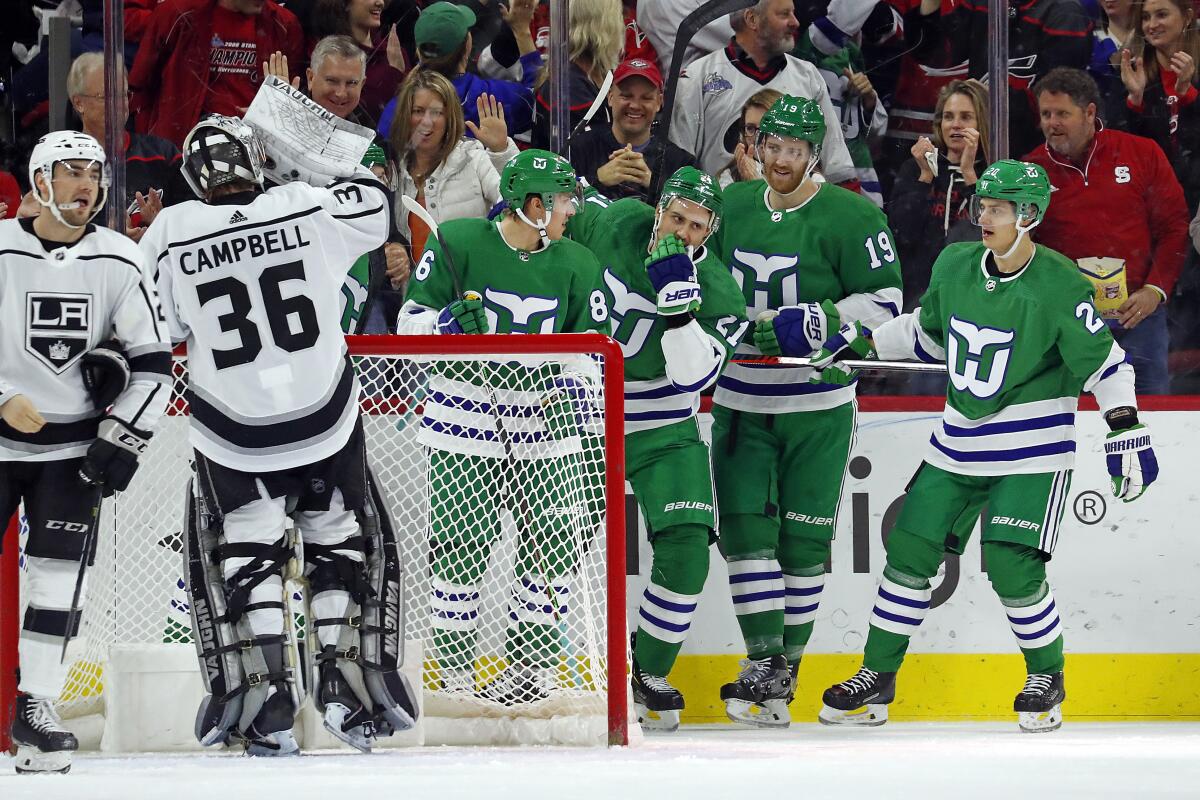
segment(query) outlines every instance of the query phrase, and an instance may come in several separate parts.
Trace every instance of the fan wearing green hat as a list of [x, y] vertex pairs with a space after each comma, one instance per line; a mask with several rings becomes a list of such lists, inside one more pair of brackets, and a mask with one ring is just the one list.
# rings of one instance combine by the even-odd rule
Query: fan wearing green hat
[[[474, 696], [506, 706], [545, 700], [559, 686], [560, 622], [576, 596], [577, 560], [599, 519], [561, 511], [576, 506], [579, 481], [592, 481], [594, 468], [583, 459], [585, 431], [596, 419], [586, 397], [593, 397], [599, 377], [593, 360], [582, 355], [563, 361], [437, 362], [431, 365], [418, 441], [428, 448], [429, 511], [433, 548], [430, 607], [431, 634], [425, 655], [438, 667], [435, 691], [456, 697]], [[531, 149], [511, 158], [500, 175], [500, 192], [507, 207], [498, 219], [463, 218], [442, 223], [414, 267], [398, 325], [400, 334], [530, 334], [610, 332], [597, 258], [583, 245], [563, 238], [566, 223], [577, 211], [577, 179], [568, 161], [548, 151]], [[504, 669], [476, 659], [477, 617], [490, 549], [502, 533], [496, 509], [513, 508], [519, 532]], [[470, 491], [463, 489], [463, 475], [472, 476]], [[493, 409], [504, 408], [502, 423]]]
[[581, 211], [568, 224], [568, 235], [598, 255], [603, 268], [603, 293], [611, 318], [614, 338], [621, 344], [625, 366], [625, 438], [626, 474], [645, 519], [654, 556], [649, 583], [641, 599], [633, 648], [632, 691], [638, 718], [644, 729], [676, 730], [685, 698], [667, 679], [693, 619], [708, 571], [710, 542], [715, 541], [716, 524], [708, 447], [700, 435], [697, 420], [701, 392], [713, 384], [748, 327], [745, 303], [729, 270], [706, 243], [722, 227], [723, 191], [710, 176], [693, 167], [681, 167], [665, 183], [657, 208], [631, 197], [611, 203], [590, 191]]
[[870, 620], [862, 667], [854, 676], [825, 690], [819, 720], [829, 725], [884, 725], [907, 647], [931, 607], [931, 581], [948, 552], [962, 555], [978, 521], [985, 568], [1025, 660], [1026, 678], [1012, 705], [1021, 731], [1048, 732], [1061, 726], [1064, 688], [1063, 623], [1047, 578], [1046, 565], [1055, 553], [1078, 445], [1074, 424], [1080, 391], [1092, 392], [1110, 429], [1103, 444], [1114, 496], [1127, 503], [1138, 499], [1160, 471], [1147, 428], [1139, 422], [1132, 366], [1093, 305], [1094, 290], [1071, 259], [1032, 241], [1029, 234], [1043, 220], [1052, 198], [1049, 180], [1041, 165], [1005, 159], [992, 164], [979, 176], [970, 217], [981, 229], [981, 241], [951, 244], [939, 255], [919, 308], [869, 331], [856, 322], [829, 339], [813, 360], [827, 382], [849, 374], [840, 358], [876, 358], [944, 362], [950, 375], [945, 409], [886, 544], [886, 560]]
[[[714, 395], [712, 452], [723, 552], [728, 566], [731, 596], [749, 658], [739, 675], [720, 689], [728, 717], [737, 722], [764, 727], [787, 727], [798, 666], [817, 619], [855, 423], [855, 384], [809, 384], [810, 368], [734, 362], [720, 375]], [[821, 159], [827, 124], [818, 101], [784, 94], [760, 119], [757, 152], [765, 179], [733, 183], [725, 189], [725, 216], [738, 224], [723, 226], [713, 245], [719, 259], [730, 267], [755, 328], [736, 351], [742, 357], [809, 356], [843, 324], [855, 320], [874, 327], [899, 314], [902, 300], [900, 266], [892, 234], [880, 209], [861, 195], [813, 178]]]

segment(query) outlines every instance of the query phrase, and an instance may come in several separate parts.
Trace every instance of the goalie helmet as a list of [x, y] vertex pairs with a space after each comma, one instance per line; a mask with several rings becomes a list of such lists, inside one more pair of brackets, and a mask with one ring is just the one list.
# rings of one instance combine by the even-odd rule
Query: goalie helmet
[[826, 122], [820, 104], [815, 100], [783, 94], [760, 119], [757, 146], [759, 160], [762, 161], [762, 147], [766, 139], [772, 136], [799, 139], [809, 142], [811, 150], [805, 175], [806, 180], [815, 168], [819, 160], [826, 131]]
[[716, 232], [720, 226], [723, 207], [723, 191], [717, 182], [709, 175], [693, 166], [686, 166], [680, 168], [665, 181], [657, 206], [655, 222], [655, 230], [651, 237], [650, 248], [656, 243], [658, 225], [662, 214], [674, 199], [679, 198], [703, 207], [712, 213], [706, 238]]
[[187, 136], [182, 147], [183, 161], [181, 170], [187, 183], [199, 199], [206, 200], [213, 189], [238, 180], [249, 182], [261, 188], [264, 178], [263, 173], [264, 149], [252, 127], [235, 117], [212, 115], [199, 122]]
[[[109, 174], [104, 150], [96, 139], [82, 132], [70, 131], [54, 131], [40, 138], [33, 149], [30, 160], [28, 174], [34, 197], [39, 204], [49, 208], [58, 222], [70, 228], [84, 227], [70, 224], [62, 217], [59, 205], [55, 200], [52, 179], [54, 165], [61, 162], [76, 160], [99, 164], [101, 169], [99, 193], [89, 221], [102, 209], [106, 200], [109, 183]], [[47, 194], [44, 198], [37, 189], [35, 175], [41, 171], [46, 178]]]
[[[500, 180], [500, 193], [508, 208], [514, 211], [519, 219], [537, 229], [544, 245], [548, 246], [551, 242], [547, 235], [547, 229], [554, 204], [554, 194], [572, 194], [578, 204], [579, 183], [572, 166], [564, 157], [545, 150], [531, 149], [517, 154], [504, 165]], [[533, 221], [524, 214], [524, 204], [529, 195], [539, 195], [547, 214], [542, 220]]]

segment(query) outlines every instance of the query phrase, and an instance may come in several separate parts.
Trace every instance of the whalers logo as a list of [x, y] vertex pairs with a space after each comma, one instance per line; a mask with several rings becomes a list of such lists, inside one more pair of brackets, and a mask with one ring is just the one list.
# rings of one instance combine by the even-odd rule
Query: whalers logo
[[1016, 331], [977, 326], [969, 321], [950, 316], [947, 342], [947, 361], [951, 383], [956, 390], [966, 392], [980, 399], [990, 398], [998, 392], [1003, 384], [1010, 361]]
[[31, 292], [27, 294], [26, 337], [26, 350], [54, 372], [60, 375], [77, 362], [88, 348], [91, 318], [91, 295], [62, 293], [55, 294]]
[[484, 308], [488, 321], [490, 330], [497, 333], [513, 333], [530, 334], [555, 332], [555, 323], [560, 304], [560, 299], [533, 296], [528, 297], [487, 287], [484, 291]]
[[630, 290], [609, 267], [602, 275], [609, 299], [609, 312], [612, 323], [613, 337], [621, 344], [624, 357], [628, 360], [637, 356], [642, 351], [658, 320], [656, 303]]
[[735, 248], [731, 266], [733, 274], [746, 300], [750, 318], [763, 310], [798, 304], [798, 257], [793, 255], [769, 255]]

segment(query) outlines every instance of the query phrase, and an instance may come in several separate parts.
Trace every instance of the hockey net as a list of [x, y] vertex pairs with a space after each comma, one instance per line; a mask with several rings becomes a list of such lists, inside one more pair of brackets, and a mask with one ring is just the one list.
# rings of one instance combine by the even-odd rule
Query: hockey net
[[[362, 387], [361, 406], [369, 463], [395, 526], [405, 578], [406, 673], [422, 688], [423, 722], [400, 743], [625, 743], [627, 702], [624, 573], [622, 367], [619, 349], [604, 336], [588, 334], [468, 337], [347, 337]], [[67, 652], [72, 666], [59, 711], [85, 742], [112, 752], [144, 747], [143, 737], [117, 727], [148, 724], [131, 709], [153, 710], [165, 702], [186, 705], [202, 693], [183, 581], [181, 523], [192, 460], [187, 438], [186, 358], [175, 359], [175, 394], [129, 490], [103, 503], [96, 561], [90, 571], [79, 635]], [[11, 692], [19, 611], [0, 596], [2, 691]], [[298, 639], [305, 639], [303, 582], [289, 586]], [[149, 749], [187, 748], [191, 723], [168, 733]], [[23, 562], [14, 565], [10, 537], [6, 567], [23, 573]], [[305, 747], [334, 744], [313, 733]], [[0, 584], [13, 585], [9, 571]]]

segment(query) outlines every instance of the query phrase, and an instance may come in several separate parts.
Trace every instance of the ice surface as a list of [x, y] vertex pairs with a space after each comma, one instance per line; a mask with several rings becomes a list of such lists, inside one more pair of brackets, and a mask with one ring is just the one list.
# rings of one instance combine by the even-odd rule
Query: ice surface
[[878, 798], [882, 800], [1066, 798], [1200, 798], [1200, 723], [1072, 723], [1069, 719], [1062, 730], [1048, 734], [1020, 734], [1014, 723], [894, 723], [872, 730], [831, 729], [806, 724], [781, 732], [736, 729], [731, 726], [686, 727], [675, 735], [647, 736], [638, 747], [617, 749], [525, 748], [429, 748], [384, 751], [371, 756], [317, 753], [289, 760], [248, 759], [225, 755], [109, 757], [82, 754], [68, 776], [16, 776], [8, 756], [0, 757], [0, 798], [163, 800], [300, 800], [370, 800], [539, 799], [694, 800], [705, 798], [816, 800], [820, 798]]

